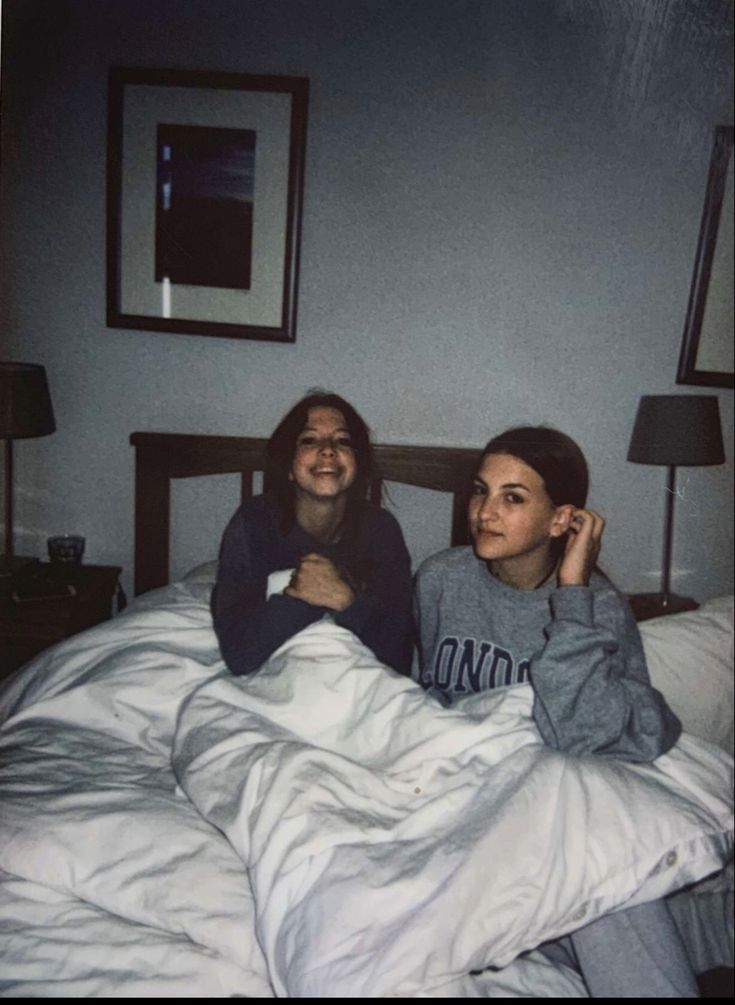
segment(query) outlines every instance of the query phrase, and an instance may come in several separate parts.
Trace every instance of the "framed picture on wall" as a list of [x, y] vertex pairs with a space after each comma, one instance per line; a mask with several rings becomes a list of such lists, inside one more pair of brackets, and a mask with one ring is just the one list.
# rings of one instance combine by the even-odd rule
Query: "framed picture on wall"
[[733, 211], [733, 126], [717, 126], [710, 165], [684, 333], [676, 383], [732, 388], [734, 384], [733, 349]]
[[109, 77], [107, 265], [107, 323], [109, 327], [287, 342], [295, 341], [308, 93], [307, 78], [113, 67]]

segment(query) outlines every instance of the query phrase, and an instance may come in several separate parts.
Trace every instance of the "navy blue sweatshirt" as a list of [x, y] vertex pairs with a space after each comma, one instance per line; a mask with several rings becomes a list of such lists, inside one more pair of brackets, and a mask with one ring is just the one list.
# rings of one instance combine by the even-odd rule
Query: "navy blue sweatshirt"
[[[412, 647], [412, 589], [410, 560], [400, 527], [394, 517], [386, 511], [365, 503], [354, 531], [335, 544], [321, 544], [295, 522], [287, 534], [282, 531], [280, 509], [274, 497], [262, 494], [247, 501], [235, 512], [224, 533], [220, 549], [218, 575], [211, 602], [214, 625], [224, 660], [233, 674], [242, 675], [256, 671], [283, 642], [328, 612], [337, 624], [352, 631], [383, 662], [401, 673], [410, 674]], [[300, 559], [311, 552], [327, 556], [349, 581], [363, 584], [352, 604], [339, 613], [284, 594], [274, 594], [266, 601], [267, 577], [273, 572], [296, 567]]]

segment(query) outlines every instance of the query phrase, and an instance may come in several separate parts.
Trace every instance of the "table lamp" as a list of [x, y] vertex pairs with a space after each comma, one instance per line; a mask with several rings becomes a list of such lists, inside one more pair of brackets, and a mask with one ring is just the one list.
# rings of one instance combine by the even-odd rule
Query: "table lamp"
[[671, 594], [671, 565], [674, 507], [676, 496], [676, 466], [701, 466], [722, 464], [725, 459], [721, 429], [718, 400], [715, 396], [701, 395], [657, 395], [641, 397], [630, 442], [627, 460], [637, 463], [667, 466], [667, 475], [661, 589], [660, 593], [637, 595], [638, 601], [649, 606], [651, 614], [666, 614], [695, 609], [699, 606], [694, 600]]
[[43, 436], [55, 432], [55, 421], [44, 367], [39, 365], [8, 362], [0, 362], [0, 439], [5, 440], [4, 455], [4, 501], [5, 539], [4, 554], [0, 559], [0, 582], [7, 580], [30, 559], [14, 556], [13, 537], [13, 440]]

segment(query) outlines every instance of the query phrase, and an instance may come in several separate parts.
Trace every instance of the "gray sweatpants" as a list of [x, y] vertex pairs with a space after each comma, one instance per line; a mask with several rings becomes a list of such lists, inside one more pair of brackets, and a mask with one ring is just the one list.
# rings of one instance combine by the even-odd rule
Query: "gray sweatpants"
[[659, 900], [604, 916], [561, 939], [545, 944], [538, 948], [552, 961], [570, 966], [581, 973], [591, 997], [610, 998], [670, 998], [700, 997], [696, 980], [683, 942], [664, 901]]

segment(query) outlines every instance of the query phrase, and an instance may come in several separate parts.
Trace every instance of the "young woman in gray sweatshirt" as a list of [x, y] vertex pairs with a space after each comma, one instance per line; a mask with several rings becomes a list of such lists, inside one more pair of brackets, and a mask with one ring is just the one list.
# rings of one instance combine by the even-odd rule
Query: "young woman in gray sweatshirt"
[[424, 562], [417, 575], [415, 601], [420, 647], [420, 682], [446, 700], [501, 686], [529, 681], [534, 691], [534, 719], [544, 741], [553, 748], [575, 755], [593, 754], [649, 763], [672, 747], [681, 733], [680, 723], [649, 679], [640, 636], [626, 599], [595, 566], [604, 527], [602, 516], [585, 508], [588, 485], [587, 465], [579, 447], [566, 435], [545, 427], [523, 427], [498, 436], [485, 447], [474, 481], [468, 514], [473, 547], [448, 549]]
[[[669, 750], [678, 739], [682, 727], [660, 693], [651, 686], [638, 629], [625, 599], [596, 567], [604, 525], [601, 515], [587, 508], [588, 470], [582, 451], [570, 437], [547, 427], [520, 427], [490, 440], [483, 452], [473, 484], [468, 516], [473, 546], [447, 550], [424, 561], [416, 577], [415, 612], [419, 633], [419, 682], [445, 702], [492, 688], [528, 682], [534, 693], [533, 715], [543, 741], [568, 755], [612, 757], [648, 763]], [[606, 916], [558, 941], [541, 947], [548, 957], [579, 969], [592, 997], [699, 997], [698, 990], [684, 945], [662, 900]]]

